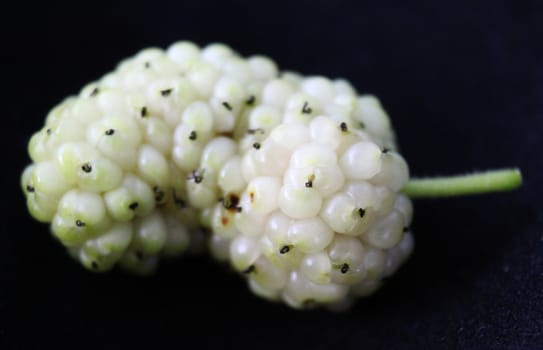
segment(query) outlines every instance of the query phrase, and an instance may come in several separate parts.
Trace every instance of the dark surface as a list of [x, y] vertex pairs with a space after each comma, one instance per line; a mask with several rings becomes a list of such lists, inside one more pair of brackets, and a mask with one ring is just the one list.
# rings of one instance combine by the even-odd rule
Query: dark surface
[[[74, 2], [58, 6], [48, 1], [39, 6], [24, 2], [16, 9], [3, 12], [3, 85], [10, 90], [2, 104], [4, 158], [0, 268], [0, 347], [9, 348], [77, 347], [110, 348], [117, 344], [126, 348], [173, 345], [177, 348], [196, 348], [188, 342], [211, 347], [241, 346], [380, 349], [387, 348], [543, 349], [543, 138], [543, 5], [541, 1], [454, 2], [391, 2], [298, 1], [290, 5], [277, 2], [205, 1], [189, 5], [150, 1], [145, 5], [100, 5], [94, 2]], [[49, 234], [47, 226], [38, 224], [27, 214], [18, 178], [27, 161], [26, 144], [32, 132], [40, 128], [47, 112], [64, 97], [113, 68], [118, 61], [150, 45], [164, 47], [178, 39], [189, 39], [201, 45], [215, 41], [224, 41], [245, 55], [261, 52], [274, 58], [282, 68], [335, 77], [348, 77], [360, 91], [378, 95], [391, 116], [404, 154], [414, 175], [433, 175], [518, 165], [522, 168], [526, 184], [517, 192], [455, 199], [417, 201], [415, 219], [416, 253], [381, 292], [342, 314], [295, 311], [254, 298], [241, 280], [206, 258], [188, 258], [162, 265], [155, 277], [143, 279], [118, 272], [100, 275], [90, 274], [69, 258]]]

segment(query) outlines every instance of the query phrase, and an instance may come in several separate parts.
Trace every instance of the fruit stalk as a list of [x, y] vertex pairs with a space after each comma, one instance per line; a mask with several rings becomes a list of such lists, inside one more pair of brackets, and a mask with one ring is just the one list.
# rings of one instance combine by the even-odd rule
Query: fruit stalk
[[502, 169], [482, 172], [478, 172], [471, 174], [443, 177], [421, 178], [411, 178], [402, 191], [411, 198], [425, 198], [446, 197], [478, 194], [507, 191], [518, 188], [522, 183], [522, 176], [519, 168], [513, 168], [509, 169]]

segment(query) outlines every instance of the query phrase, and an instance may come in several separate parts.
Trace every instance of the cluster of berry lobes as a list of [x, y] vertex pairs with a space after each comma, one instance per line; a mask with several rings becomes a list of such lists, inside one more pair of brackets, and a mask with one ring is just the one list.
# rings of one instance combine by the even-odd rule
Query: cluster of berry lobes
[[263, 56], [244, 58], [225, 45], [215, 43], [201, 49], [191, 42], [177, 42], [165, 50], [151, 48], [121, 62], [115, 70], [83, 88], [79, 95], [67, 98], [50, 112], [42, 129], [33, 135], [28, 146], [32, 162], [21, 176], [29, 212], [41, 222], [50, 222], [53, 235], [88, 269], [104, 272], [117, 264], [137, 273], [151, 273], [161, 257], [176, 256], [187, 250], [198, 250], [206, 244], [214, 258], [227, 261], [246, 277], [252, 292], [269, 299], [284, 301], [292, 307], [344, 303], [356, 296], [365, 296], [376, 290], [384, 277], [391, 275], [412, 251], [414, 239], [408, 229], [412, 216], [412, 205], [408, 198], [399, 192], [408, 180], [408, 166], [397, 152], [389, 119], [376, 97], [359, 95], [347, 81], [305, 76], [290, 72], [279, 72], [274, 62]]

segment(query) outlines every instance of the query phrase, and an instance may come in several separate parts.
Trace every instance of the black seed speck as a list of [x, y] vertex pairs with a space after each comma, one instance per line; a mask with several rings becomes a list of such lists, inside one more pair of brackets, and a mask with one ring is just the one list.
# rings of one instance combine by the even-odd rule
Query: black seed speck
[[141, 108], [140, 113], [141, 117], [146, 117], [148, 115], [147, 106], [146, 108], [145, 106]]
[[34, 186], [28, 185], [27, 184], [26, 189], [29, 193], [31, 193], [35, 191], [35, 188], [33, 187]]
[[98, 265], [96, 261], [92, 261], [91, 264], [92, 268], [95, 270], [97, 270], [98, 269]]
[[144, 63], [144, 67], [146, 68], [150, 68], [150, 61], [149, 63], [148, 61]]
[[139, 203], [138, 202], [134, 202], [129, 205], [129, 209], [134, 210], [139, 206]]
[[173, 89], [170, 88], [170, 89], [161, 90], [160, 92], [163, 97], [168, 97], [171, 93]]
[[186, 201], [182, 199], [178, 198], [174, 198], [174, 202], [178, 207], [182, 208], [186, 208], [187, 206]]
[[386, 148], [383, 148], [382, 152], [383, 154], [387, 154], [390, 150], [391, 149], [384, 147]]
[[248, 99], [246, 100], [246, 104], [249, 105], [253, 105], [256, 99], [257, 98], [253, 95], [250, 95]]
[[157, 186], [153, 187], [153, 189], [155, 196], [155, 201], [160, 202], [164, 199], [165, 194], [164, 191]]
[[232, 106], [227, 102], [226, 101], [222, 102], [222, 104], [227, 110], [231, 111], [232, 110]]
[[344, 263], [341, 267], [340, 271], [341, 271], [342, 274], [344, 274], [348, 272], [349, 270], [349, 265], [346, 263]]
[[243, 212], [242, 211], [242, 207], [241, 206], [237, 206], [239, 207], [236, 207], [236, 211], [239, 213]]
[[309, 114], [313, 111], [312, 110], [308, 105], [308, 102], [304, 102], [302, 109], [302, 111], [300, 111], [304, 114]]
[[253, 148], [257, 149], [257, 150], [261, 148], [261, 144], [257, 142], [253, 143]]
[[113, 129], [109, 129], [105, 131], [105, 135], [108, 135], [109, 136], [114, 134], [115, 132], [115, 130]]
[[359, 122], [360, 127], [363, 129], [365, 128], [365, 124], [363, 122]]
[[189, 137], [190, 140], [196, 140], [197, 136], [197, 135], [196, 131], [191, 131]]
[[366, 211], [364, 210], [366, 209], [360, 208], [359, 207], [358, 212], [359, 215], [362, 219], [364, 216]]
[[204, 169], [203, 169], [199, 171], [198, 170], [194, 170], [187, 176], [187, 180], [194, 180], [195, 183], [200, 183], [203, 181], [203, 177]]
[[192, 174], [192, 178], [194, 181], [194, 182], [198, 184], [202, 182], [203, 180], [203, 174], [197, 171], [193, 171]]
[[176, 189], [174, 187], [172, 190], [172, 194], [174, 202], [178, 207], [182, 208], [186, 208], [187, 206], [186, 201], [183, 199], [178, 197], [176, 193]]
[[315, 176], [316, 175], [312, 174], [308, 177], [308, 181], [306, 182], [305, 183], [305, 187], [308, 188], [312, 188], [313, 186], [313, 181], [315, 180]]
[[91, 91], [90, 96], [92, 97], [96, 96], [99, 92], [99, 91], [98, 87], [96, 87]]
[[80, 220], [78, 220], [80, 219], [76, 220], [75, 224], [77, 225], [75, 226], [82, 227], [86, 226], [86, 224]]
[[92, 171], [92, 167], [90, 163], [84, 163], [81, 167], [81, 168], [84, 172], [89, 173]]
[[264, 134], [265, 130], [261, 128], [257, 128], [253, 129], [248, 129], [247, 132], [249, 134], [254, 134], [258, 132], [262, 134]]
[[51, 135], [52, 133], [52, 131], [49, 127], [46, 131], [47, 136], [48, 135]]
[[346, 132], [348, 131], [348, 127], [346, 123], [344, 122], [343, 121], [340, 125], [340, 129], [342, 132]]
[[285, 254], [289, 252], [290, 251], [290, 247], [287, 245], [286, 245], [282, 247], [279, 252], [281, 253], [279, 254]]
[[222, 202], [225, 209], [231, 209], [236, 208], [239, 202], [239, 198], [237, 195], [233, 194], [229, 194], [224, 198]]
[[242, 273], [247, 274], [251, 273], [255, 271], [255, 266], [253, 265], [251, 265], [246, 268], [247, 269], [242, 270]]

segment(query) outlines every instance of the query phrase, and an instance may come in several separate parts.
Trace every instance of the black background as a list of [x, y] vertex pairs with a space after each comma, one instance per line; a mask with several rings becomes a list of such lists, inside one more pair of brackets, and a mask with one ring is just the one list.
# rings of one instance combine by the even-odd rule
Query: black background
[[[0, 347], [13, 348], [75, 347], [110, 348], [116, 345], [131, 349], [147, 346], [179, 348], [244, 346], [283, 349], [294, 347], [357, 349], [402, 348], [543, 349], [543, 160], [543, 3], [539, 1], [396, 1], [347, 2], [343, 1], [203, 1], [100, 4], [94, 1], [34, 4], [24, 1], [2, 12], [2, 84], [6, 91], [2, 103], [2, 192], [0, 310]], [[350, 79], [359, 91], [378, 95], [393, 119], [403, 153], [414, 176], [434, 175], [519, 165], [525, 176], [524, 186], [516, 192], [452, 199], [417, 201], [414, 228], [417, 246], [414, 256], [376, 296], [360, 301], [348, 313], [339, 314], [322, 311], [301, 312], [257, 299], [250, 294], [242, 280], [205, 257], [189, 257], [161, 266], [154, 277], [141, 279], [118, 271], [100, 275], [89, 273], [69, 258], [49, 234], [47, 226], [38, 224], [27, 214], [18, 179], [28, 160], [26, 144], [33, 131], [39, 129], [47, 112], [63, 98], [115, 67], [115, 63], [147, 46], [164, 46], [183, 38], [202, 45], [216, 41], [226, 42], [244, 55], [260, 53], [273, 57], [283, 69]]]

